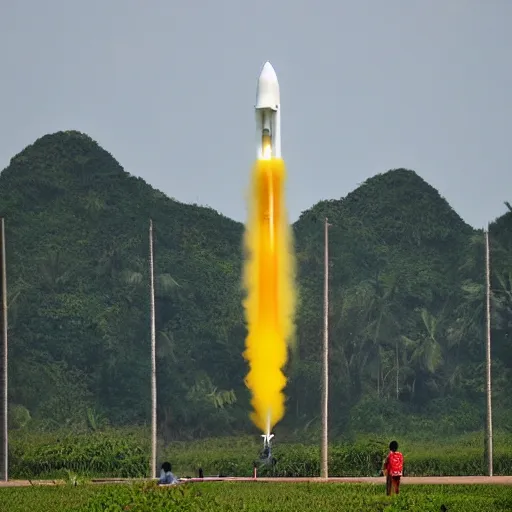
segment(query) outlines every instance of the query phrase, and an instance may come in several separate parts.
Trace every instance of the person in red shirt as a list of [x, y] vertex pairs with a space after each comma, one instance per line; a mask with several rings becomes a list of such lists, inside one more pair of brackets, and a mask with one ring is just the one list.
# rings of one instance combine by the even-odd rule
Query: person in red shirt
[[390, 451], [383, 464], [383, 471], [386, 477], [386, 492], [389, 497], [393, 489], [396, 494], [399, 494], [400, 481], [403, 473], [403, 457], [402, 453], [398, 452], [398, 445], [397, 441], [392, 441], [389, 446]]

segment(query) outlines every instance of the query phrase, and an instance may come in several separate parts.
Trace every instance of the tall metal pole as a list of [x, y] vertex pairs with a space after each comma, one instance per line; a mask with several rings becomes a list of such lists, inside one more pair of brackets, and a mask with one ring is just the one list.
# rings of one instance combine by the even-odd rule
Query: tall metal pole
[[153, 222], [150, 218], [149, 235], [150, 280], [151, 328], [151, 455], [150, 470], [152, 478], [156, 478], [157, 474], [156, 463], [157, 429], [157, 400], [156, 377], [156, 339], [155, 316], [155, 298], [154, 275], [153, 240]]
[[322, 434], [321, 457], [321, 478], [328, 478], [328, 384], [329, 380], [328, 369], [328, 322], [329, 300], [329, 234], [328, 230], [330, 225], [326, 217], [324, 229], [324, 325], [323, 348], [323, 382], [322, 405]]
[[3, 391], [2, 402], [2, 414], [3, 418], [2, 425], [3, 434], [2, 445], [2, 452], [3, 480], [8, 481], [8, 350], [7, 327], [7, 293], [6, 270], [6, 255], [5, 232], [5, 225], [4, 218], [0, 218], [0, 275], [1, 289], [0, 293], [1, 305], [1, 335], [3, 351], [2, 358], [2, 385]]
[[489, 232], [488, 227], [485, 233], [486, 265], [486, 380], [487, 402], [487, 423], [486, 427], [487, 441], [487, 452], [488, 472], [489, 476], [493, 476], [493, 443], [492, 420], [492, 392], [491, 369], [492, 360], [491, 359], [491, 287], [490, 264]]

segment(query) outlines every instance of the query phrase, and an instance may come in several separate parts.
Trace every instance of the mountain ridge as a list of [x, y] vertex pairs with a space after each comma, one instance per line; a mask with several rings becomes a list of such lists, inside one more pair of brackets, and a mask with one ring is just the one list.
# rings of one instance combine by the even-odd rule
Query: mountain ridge
[[[112, 425], [145, 423], [149, 417], [149, 376], [148, 231], [150, 218], [154, 220], [159, 400], [159, 430], [166, 437], [194, 437], [251, 428], [247, 418], [249, 397], [243, 381], [248, 368], [242, 356], [246, 334], [241, 289], [243, 224], [208, 207], [179, 202], [125, 171], [115, 158], [87, 135], [74, 131], [45, 135], [13, 157], [9, 166], [0, 173], [0, 214], [6, 217], [9, 287], [9, 334], [11, 341], [10, 401], [28, 410], [38, 424], [50, 428], [68, 424], [86, 424], [89, 410]], [[330, 218], [330, 305], [332, 384], [333, 403], [341, 404], [332, 415], [339, 428], [349, 428], [353, 411], [372, 401], [394, 400], [398, 411], [397, 430], [405, 420], [401, 412], [421, 409], [438, 400], [452, 400], [444, 411], [452, 411], [478, 394], [479, 385], [472, 376], [481, 356], [478, 347], [485, 325], [480, 314], [480, 295], [467, 295], [467, 289], [482, 294], [480, 261], [470, 259], [482, 234], [464, 222], [439, 193], [412, 170], [395, 169], [370, 178], [343, 198], [316, 202], [293, 225], [298, 265], [297, 350], [286, 369], [289, 412], [282, 429], [305, 425], [315, 416], [319, 397], [323, 308], [324, 218]], [[500, 378], [507, 378], [512, 367], [506, 348], [507, 334], [502, 326], [496, 333]], [[493, 225], [504, 244], [508, 239], [510, 215]], [[467, 384], [454, 391], [451, 376], [455, 373]], [[502, 300], [500, 313], [505, 319], [509, 313]], [[368, 428], [361, 412], [362, 423], [353, 428]], [[479, 422], [477, 416], [462, 421]]]
[[[114, 160], [126, 177], [139, 181], [150, 187], [157, 196], [161, 196], [182, 205], [198, 206], [212, 211], [238, 224], [244, 224], [229, 217], [209, 206], [183, 202], [176, 198], [168, 195], [160, 190], [155, 188], [143, 178], [131, 174], [124, 169], [110, 152], [106, 150], [94, 139], [86, 133], [75, 130], [65, 130], [43, 135], [11, 158], [8, 166], [0, 172], [1, 173], [8, 169], [14, 171], [20, 168], [19, 165], [24, 163], [39, 151], [44, 151], [47, 146], [54, 145], [56, 141], [67, 144], [74, 143], [83, 143], [82, 153], [89, 151], [98, 150]], [[293, 224], [297, 223], [302, 215], [319, 203], [352, 200], [355, 192], [359, 190], [365, 190], [386, 180], [398, 181], [398, 177], [402, 182], [407, 175], [410, 184], [418, 188], [426, 188], [434, 192], [449, 205], [448, 200], [439, 194], [437, 190], [433, 187], [415, 171], [403, 168], [394, 168], [368, 178], [361, 184], [346, 195], [337, 199], [322, 199], [300, 214], [298, 219]], [[84, 156], [77, 155], [77, 163], [84, 165], [88, 161]], [[450, 210], [469, 227], [467, 223], [449, 206]]]

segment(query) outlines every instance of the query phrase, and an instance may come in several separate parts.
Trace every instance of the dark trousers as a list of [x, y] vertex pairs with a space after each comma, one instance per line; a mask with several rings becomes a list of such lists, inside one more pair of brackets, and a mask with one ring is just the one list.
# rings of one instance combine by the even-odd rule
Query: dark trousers
[[387, 475], [386, 482], [386, 492], [388, 496], [391, 495], [392, 489], [394, 490], [395, 494], [399, 494], [399, 489], [401, 476], [393, 476]]

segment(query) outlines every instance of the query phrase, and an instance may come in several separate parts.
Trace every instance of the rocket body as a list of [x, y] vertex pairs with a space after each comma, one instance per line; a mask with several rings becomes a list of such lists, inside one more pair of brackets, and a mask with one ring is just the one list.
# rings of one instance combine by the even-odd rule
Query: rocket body
[[255, 109], [256, 115], [257, 159], [262, 159], [281, 158], [280, 93], [278, 80], [275, 71], [270, 62], [266, 62], [261, 72], [258, 80]]
[[255, 109], [257, 158], [252, 175], [249, 198], [249, 215], [244, 236], [246, 255], [244, 266], [244, 287], [247, 293], [244, 303], [248, 332], [244, 356], [250, 366], [245, 381], [252, 394], [252, 421], [263, 433], [264, 445], [268, 447], [273, 436], [270, 431], [284, 416], [285, 406], [284, 389], [286, 385], [286, 378], [283, 372], [294, 331], [295, 291], [294, 285], [295, 267], [292, 245], [292, 236], [286, 213], [284, 188], [286, 179], [285, 165], [281, 153], [280, 94], [277, 76], [271, 64], [267, 61], [258, 77]]

